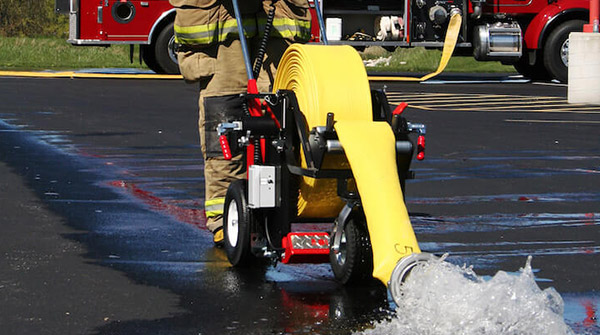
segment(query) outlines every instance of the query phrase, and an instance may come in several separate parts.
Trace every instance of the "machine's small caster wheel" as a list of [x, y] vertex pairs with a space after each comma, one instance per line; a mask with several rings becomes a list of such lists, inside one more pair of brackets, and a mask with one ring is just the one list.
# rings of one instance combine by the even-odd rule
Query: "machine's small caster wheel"
[[254, 257], [251, 252], [251, 244], [250, 240], [251, 232], [251, 214], [248, 206], [246, 193], [246, 184], [245, 180], [236, 180], [230, 184], [225, 197], [223, 224], [224, 234], [224, 246], [228, 259], [233, 266], [244, 266], [250, 264]]
[[[330, 250], [330, 262], [335, 278], [343, 284], [362, 283], [368, 282], [372, 280], [373, 262], [372, 250], [368, 232], [364, 215], [357, 214], [350, 217], [342, 233], [339, 243], [332, 239]], [[339, 226], [336, 221], [331, 237], [334, 237]]]

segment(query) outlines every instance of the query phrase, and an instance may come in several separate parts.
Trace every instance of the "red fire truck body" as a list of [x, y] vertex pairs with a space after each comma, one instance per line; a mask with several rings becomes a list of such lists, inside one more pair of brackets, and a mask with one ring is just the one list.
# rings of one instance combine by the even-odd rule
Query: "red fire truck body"
[[147, 43], [157, 24], [168, 15], [172, 8], [167, 1], [156, 0], [140, 1], [129, 1], [109, 0], [104, 2], [104, 5], [98, 5], [99, 1], [80, 1], [80, 12], [82, 17], [97, 17], [96, 24], [92, 24], [84, 22], [80, 22], [80, 38], [88, 40], [100, 40], [110, 42], [128, 42]]
[[[397, 47], [413, 47], [442, 48], [451, 13], [460, 12], [463, 18], [455, 53], [462, 55], [471, 54], [478, 60], [495, 60], [514, 65], [518, 71], [528, 77], [549, 79], [554, 78], [564, 82], [567, 78], [568, 54], [568, 36], [570, 32], [581, 31], [589, 16], [589, 0], [348, 0], [322, 0], [322, 9], [328, 32], [330, 44], [348, 44], [360, 49], [369, 46], [378, 45], [390, 50]], [[70, 17], [70, 43], [80, 45], [140, 44], [142, 57], [149, 67], [159, 73], [176, 73], [178, 70], [174, 51], [173, 24], [175, 12], [166, 0], [70, 0], [68, 4]], [[313, 41], [319, 41], [319, 26], [313, 14]]]
[[[70, 32], [68, 42], [74, 45], [103, 46], [117, 44], [141, 45], [141, 52], [144, 62], [153, 70], [159, 73], [178, 73], [178, 67], [174, 51], [173, 26], [175, 10], [167, 0], [71, 0], [67, 3], [70, 17]], [[59, 12], [67, 9], [56, 8]]]

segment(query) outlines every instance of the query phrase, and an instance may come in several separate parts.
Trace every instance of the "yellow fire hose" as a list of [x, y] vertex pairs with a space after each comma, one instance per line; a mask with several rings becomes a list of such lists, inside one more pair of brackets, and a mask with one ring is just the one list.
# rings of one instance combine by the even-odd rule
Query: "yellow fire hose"
[[[326, 168], [345, 168], [350, 164], [361, 199], [366, 218], [373, 251], [374, 277], [387, 284], [398, 261], [407, 255], [420, 252], [403, 199], [402, 191], [397, 173], [394, 135], [388, 122], [373, 122], [370, 90], [366, 72], [359, 54], [350, 46], [292, 45], [283, 56], [275, 79], [274, 90], [287, 89], [295, 92], [299, 106], [306, 119], [308, 128], [325, 125], [328, 111], [334, 113], [336, 122], [334, 126], [346, 155], [323, 163]], [[306, 177], [301, 181], [298, 211], [299, 216], [318, 217], [336, 217], [343, 205], [337, 194], [335, 180], [325, 180]]]
[[462, 15], [455, 13], [451, 16], [446, 35], [441, 59], [436, 71], [419, 78], [413, 77], [397, 77], [375, 76], [368, 77], [371, 81], [424, 81], [436, 76], [444, 71], [452, 55], [456, 45], [462, 22]]
[[[359, 55], [350, 47], [307, 45], [291, 45], [283, 56], [279, 66], [274, 84], [274, 89], [289, 89], [294, 91], [307, 122], [309, 129], [315, 126], [326, 124], [326, 116], [328, 112], [334, 112], [336, 120], [353, 119], [368, 120], [373, 118], [366, 112], [371, 111], [370, 90], [363, 63], [357, 63], [360, 59]], [[315, 179], [306, 177], [300, 185], [300, 195], [297, 214], [301, 217], [310, 218], [336, 217], [344, 205], [337, 195], [336, 180]], [[348, 168], [348, 163], [341, 155], [322, 163], [324, 168]], [[300, 160], [304, 162], [304, 156]]]

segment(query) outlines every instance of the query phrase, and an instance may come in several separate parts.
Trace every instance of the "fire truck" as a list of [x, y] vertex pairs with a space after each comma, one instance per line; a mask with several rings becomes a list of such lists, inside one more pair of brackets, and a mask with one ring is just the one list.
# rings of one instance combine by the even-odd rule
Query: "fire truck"
[[[582, 30], [589, 17], [589, 0], [320, 0], [320, 4], [328, 32], [330, 44], [348, 44], [360, 49], [370, 46], [380, 46], [390, 50], [401, 47], [443, 48], [450, 16], [458, 11], [463, 17], [454, 55], [471, 55], [479, 61], [499, 61], [505, 64], [512, 64], [518, 72], [527, 77], [538, 79], [555, 79], [566, 83], [568, 64], [569, 33]], [[68, 41], [74, 45], [102, 45], [121, 44], [140, 45], [141, 57], [150, 68], [159, 73], [178, 73], [173, 32], [174, 10], [166, 0], [57, 0], [57, 10], [70, 13], [70, 36]], [[313, 41], [318, 43], [320, 34], [316, 16], [313, 15]]]

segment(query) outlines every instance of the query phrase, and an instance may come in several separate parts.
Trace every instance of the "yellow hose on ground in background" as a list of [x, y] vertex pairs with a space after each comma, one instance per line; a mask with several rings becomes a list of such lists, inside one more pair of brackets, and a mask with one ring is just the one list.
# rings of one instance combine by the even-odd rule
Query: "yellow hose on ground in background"
[[[286, 89], [295, 91], [299, 106], [306, 119], [308, 128], [325, 125], [328, 111], [335, 114], [335, 129], [346, 154], [345, 158], [329, 160], [326, 168], [347, 168], [348, 163], [352, 169], [365, 213], [373, 251], [374, 263], [373, 276], [387, 285], [394, 267], [399, 259], [414, 252], [420, 252], [404, 202], [396, 167], [395, 138], [388, 123], [372, 121], [372, 111], [370, 89], [365, 69], [357, 52], [350, 46], [293, 45], [288, 48], [281, 61], [274, 84], [274, 90]], [[343, 205], [337, 194], [335, 180], [324, 181], [306, 177], [301, 181], [298, 216], [323, 217], [337, 216]]]
[[443, 72], [451, 57], [455, 48], [460, 30], [462, 21], [462, 16], [459, 14], [453, 14], [450, 20], [445, 38], [444, 45], [440, 62], [436, 71], [419, 78], [413, 77], [370, 76], [369, 79], [375, 81], [425, 81]]
[[[0, 77], [6, 76], [9, 77], [25, 77], [48, 78], [100, 78], [123, 79], [182, 79], [181, 75], [142, 74], [94, 73], [86, 73], [71, 71], [51, 72], [15, 71], [0, 71]], [[420, 78], [406, 77], [369, 76], [369, 80], [376, 81], [424, 81], [437, 75], [443, 71], [447, 65], [456, 45], [461, 26], [462, 18], [460, 14], [454, 14], [451, 18], [448, 27], [441, 60], [437, 70]], [[348, 73], [347, 78], [351, 78], [356, 73]]]

